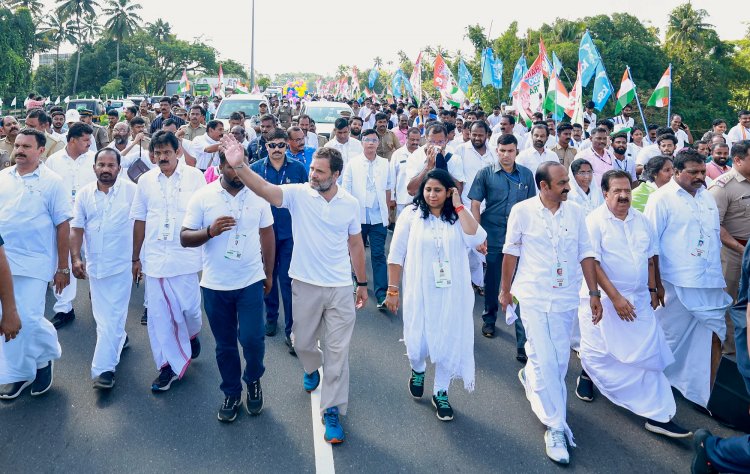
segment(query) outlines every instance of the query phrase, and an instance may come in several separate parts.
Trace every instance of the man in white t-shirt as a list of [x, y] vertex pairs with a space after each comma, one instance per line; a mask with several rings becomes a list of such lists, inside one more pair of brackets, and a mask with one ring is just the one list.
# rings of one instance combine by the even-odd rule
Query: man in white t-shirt
[[[216, 342], [216, 358], [222, 381], [220, 388], [226, 397], [218, 413], [218, 419], [223, 422], [231, 422], [235, 420], [241, 404], [243, 379], [247, 385], [246, 410], [251, 415], [259, 415], [263, 407], [263, 397], [260, 379], [265, 370], [263, 362], [265, 350], [263, 296], [271, 291], [275, 251], [273, 217], [268, 203], [247, 189], [227, 163], [224, 154], [219, 152], [221, 177], [198, 191], [189, 201], [180, 236], [181, 243], [186, 247], [203, 247], [203, 268], [201, 288], [207, 317]], [[237, 346], [239, 340], [246, 365], [242, 373], [240, 355]]]
[[502, 116], [501, 113], [501, 109], [500, 105], [495, 105], [493, 109], [493, 113], [488, 116], [487, 118], [487, 122], [492, 130], [494, 127], [499, 123]]
[[350, 130], [349, 121], [343, 117], [336, 120], [334, 124], [334, 137], [326, 143], [325, 147], [336, 149], [341, 154], [345, 167], [350, 159], [364, 152], [360, 141], [350, 136]]
[[413, 152], [407, 160], [407, 177], [408, 181], [407, 189], [410, 195], [415, 195], [419, 188], [425, 176], [434, 168], [439, 168], [447, 170], [456, 183], [458, 191], [462, 192], [465, 179], [460, 156], [454, 155], [447, 150], [447, 137], [446, 128], [440, 124], [436, 124], [429, 127], [426, 135], [427, 143]]
[[[294, 348], [304, 368], [303, 387], [310, 393], [321, 384], [319, 368], [323, 367], [320, 408], [325, 426], [324, 440], [333, 444], [344, 441], [344, 432], [339, 420], [339, 415], [345, 415], [348, 406], [349, 384], [348, 352], [355, 321], [355, 308], [362, 308], [367, 300], [364, 242], [361, 236], [360, 207], [356, 199], [336, 184], [343, 170], [343, 161], [339, 151], [325, 147], [315, 152], [310, 168], [310, 183], [274, 185], [266, 181], [244, 164], [243, 150], [233, 137], [225, 136], [222, 141], [228, 163], [233, 166], [242, 182], [252, 191], [274, 206], [287, 208], [292, 216], [294, 245], [289, 274], [293, 279], [292, 283], [294, 320], [292, 336]], [[353, 267], [357, 281], [356, 304], [352, 301], [351, 271]], [[324, 338], [319, 338], [322, 329]], [[325, 342], [319, 346], [319, 339]]]
[[548, 130], [546, 125], [542, 124], [537, 124], [532, 127], [529, 138], [531, 146], [520, 152], [516, 158], [516, 164], [521, 165], [527, 168], [531, 171], [533, 176], [540, 164], [547, 161], [551, 161], [559, 163], [559, 159], [556, 153], [546, 148], [546, 144], [548, 140]]
[[671, 119], [670, 126], [674, 133], [677, 140], [676, 150], [678, 151], [687, 146], [693, 143], [693, 138], [689, 128], [682, 120], [682, 118], [680, 115], [674, 114]]
[[746, 110], [743, 110], [738, 113], [738, 123], [728, 131], [726, 138], [727, 144], [730, 149], [735, 142], [750, 139], [750, 111]]

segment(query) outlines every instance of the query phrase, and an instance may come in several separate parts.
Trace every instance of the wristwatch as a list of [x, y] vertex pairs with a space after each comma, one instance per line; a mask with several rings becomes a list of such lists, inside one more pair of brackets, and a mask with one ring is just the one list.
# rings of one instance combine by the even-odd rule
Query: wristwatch
[[357, 287], [367, 287], [368, 283], [367, 281], [361, 282], [357, 281], [356, 283]]
[[68, 268], [60, 268], [56, 270], [56, 273], [63, 274], [67, 275], [70, 274], [70, 269]]
[[589, 293], [588, 293], [590, 297], [601, 297], [601, 291], [597, 290], [595, 291], [589, 291]]

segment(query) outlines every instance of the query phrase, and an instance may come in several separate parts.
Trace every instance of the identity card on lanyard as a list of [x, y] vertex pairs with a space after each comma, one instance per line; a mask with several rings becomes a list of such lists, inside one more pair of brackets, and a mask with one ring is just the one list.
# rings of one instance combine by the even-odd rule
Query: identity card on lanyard
[[176, 205], [176, 201], [180, 188], [181, 175], [177, 175], [177, 177], [172, 181], [172, 185], [170, 190], [170, 180], [165, 177], [165, 181], [160, 181], [160, 189], [164, 202], [164, 210], [162, 215], [159, 220], [159, 228], [157, 236], [157, 240], [162, 241], [173, 241], [175, 236], [176, 228], [176, 218], [170, 211], [171, 205]]
[[225, 253], [225, 258], [232, 260], [240, 260], [244, 251], [247, 239], [247, 233], [240, 233], [240, 219], [244, 205], [245, 200], [248, 194], [246, 190], [241, 191], [242, 196], [239, 201], [239, 207], [235, 210], [227, 196], [228, 194], [225, 190], [221, 190], [221, 194], [228, 208], [230, 213], [235, 220], [235, 227], [229, 231], [227, 246]]
[[[696, 200], [690, 200], [689, 204], [694, 217], [696, 217], [699, 228], [699, 234], [694, 248], [691, 252], [692, 256], [708, 259], [710, 235], [704, 230], [703, 219], [703, 208], [700, 202]], [[697, 218], [696, 216], [695, 207], [697, 207]]]
[[558, 209], [559, 217], [556, 224], [554, 218], [549, 211], [541, 210], [547, 236], [551, 240], [554, 259], [555, 263], [553, 273], [551, 277], [553, 288], [560, 288], [567, 287], [569, 283], [569, 274], [568, 263], [561, 251], [563, 236], [565, 231], [563, 210], [562, 206]]
[[431, 227], [431, 231], [436, 251], [436, 257], [433, 263], [433, 269], [435, 284], [436, 288], [446, 288], [452, 286], [451, 273], [451, 269], [445, 248], [445, 243], [447, 239], [447, 231], [448, 225], [437, 218], [431, 215], [429, 219]]

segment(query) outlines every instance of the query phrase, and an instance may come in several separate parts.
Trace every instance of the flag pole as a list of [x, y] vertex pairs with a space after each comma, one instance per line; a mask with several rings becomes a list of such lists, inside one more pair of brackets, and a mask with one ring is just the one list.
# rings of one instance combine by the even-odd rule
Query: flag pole
[[668, 99], [668, 103], [667, 122], [666, 126], [669, 127], [671, 118], [671, 108], [672, 100], [671, 102], [672, 82], [672, 64], [670, 63], [668, 68], [669, 70], [669, 80]]
[[628, 76], [632, 83], [635, 91], [635, 96], [638, 108], [640, 113], [644, 128], [644, 132], [645, 136], [648, 136], [648, 126], [645, 117], [638, 95], [638, 91], [632, 78], [632, 75], [630, 71], [630, 67], [626, 65], [627, 73], [628, 71]]

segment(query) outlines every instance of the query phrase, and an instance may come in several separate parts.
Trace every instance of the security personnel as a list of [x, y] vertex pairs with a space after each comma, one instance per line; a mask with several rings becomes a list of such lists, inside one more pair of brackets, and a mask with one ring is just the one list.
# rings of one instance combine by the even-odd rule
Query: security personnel
[[44, 161], [53, 154], [65, 148], [66, 144], [62, 141], [58, 140], [48, 133], [47, 130], [51, 124], [50, 118], [43, 109], [33, 109], [28, 112], [25, 124], [26, 128], [32, 128], [44, 133], [46, 140], [44, 149], [44, 153], [41, 158]]
[[[716, 202], [719, 211], [721, 239], [722, 243], [721, 257], [722, 267], [727, 286], [726, 290], [736, 302], [741, 268], [741, 261], [750, 233], [750, 180], [750, 140], [743, 140], [733, 144], [730, 154], [733, 164], [731, 170], [720, 176], [714, 181], [709, 190]], [[724, 347], [724, 352], [732, 355], [735, 351], [733, 325], [728, 312], [726, 316], [727, 326], [727, 335]]]
[[93, 127], [94, 131], [92, 138], [91, 151], [96, 152], [96, 151], [105, 147], [110, 143], [106, 128], [99, 125], [93, 122], [93, 111], [86, 109], [80, 110], [81, 121]]

